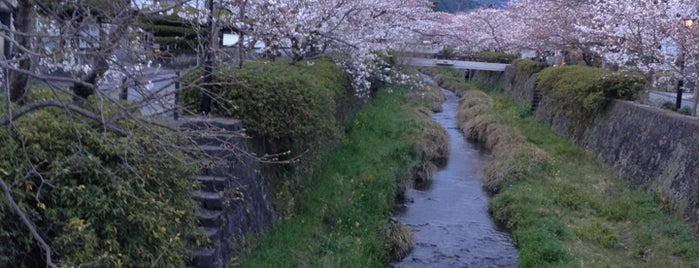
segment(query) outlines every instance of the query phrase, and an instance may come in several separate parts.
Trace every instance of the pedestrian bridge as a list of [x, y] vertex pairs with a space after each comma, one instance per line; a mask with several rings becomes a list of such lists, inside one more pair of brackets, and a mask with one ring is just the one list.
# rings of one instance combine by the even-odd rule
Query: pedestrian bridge
[[506, 67], [511, 64], [495, 63], [468, 61], [454, 60], [444, 59], [424, 58], [410, 57], [406, 57], [401, 59], [401, 63], [405, 65], [421, 67], [447, 67], [457, 69], [474, 70], [493, 71], [497, 71], [501, 72], [505, 70]]

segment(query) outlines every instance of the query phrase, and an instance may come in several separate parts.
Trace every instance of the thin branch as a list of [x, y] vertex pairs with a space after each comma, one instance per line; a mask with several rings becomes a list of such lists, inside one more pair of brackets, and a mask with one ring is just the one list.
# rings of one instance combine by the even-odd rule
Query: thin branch
[[13, 113], [7, 116], [0, 119], [0, 127], [4, 127], [10, 125], [14, 121], [30, 112], [41, 108], [50, 107], [56, 107], [63, 108], [69, 111], [75, 112], [93, 120], [99, 122], [103, 123], [108, 129], [120, 135], [124, 136], [128, 136], [128, 133], [124, 130], [115, 126], [110, 124], [106, 124], [101, 120], [100, 116], [92, 112], [78, 106], [70, 104], [55, 100], [41, 100], [23, 106], [19, 109]]
[[26, 227], [28, 228], [32, 235], [37, 241], [43, 250], [45, 251], [46, 259], [45, 259], [47, 267], [59, 267], [52, 261], [51, 254], [52, 250], [49, 244], [41, 237], [33, 223], [31, 222], [15, 201], [12, 196], [11, 190], [9, 186], [0, 176], [0, 187], [2, 187], [6, 200], [6, 202], [15, 213], [19, 216]]
[[323, 33], [318, 33], [319, 35], [331, 40], [344, 44], [355, 49], [359, 49], [357, 48], [359, 47], [346, 41]]

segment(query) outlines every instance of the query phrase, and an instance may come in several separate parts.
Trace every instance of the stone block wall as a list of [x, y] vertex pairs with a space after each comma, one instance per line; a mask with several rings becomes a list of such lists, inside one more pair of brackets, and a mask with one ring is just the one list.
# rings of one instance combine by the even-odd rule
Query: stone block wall
[[525, 103], [534, 103], [536, 84], [538, 80], [538, 73], [533, 75], [519, 73], [515, 67], [511, 65], [504, 71], [499, 82], [501, 83], [505, 95], [511, 99]]
[[[535, 115], [559, 134], [567, 137], [583, 149], [594, 151], [599, 161], [604, 165], [614, 169], [635, 184], [643, 185], [659, 194], [661, 198], [669, 200], [674, 209], [694, 224], [699, 224], [699, 120], [694, 118], [647, 106], [625, 101], [613, 100], [606, 110], [589, 125], [580, 125], [575, 123], [553, 99], [542, 96]], [[536, 74], [525, 77], [519, 77], [513, 67], [508, 67], [501, 80], [506, 95], [516, 101], [531, 103], [536, 85]]]
[[577, 142], [581, 147], [595, 151], [598, 159], [604, 164], [618, 170], [634, 183], [646, 185], [664, 198], [669, 198], [675, 209], [683, 214], [695, 224], [699, 224], [699, 120], [686, 116], [626, 101], [615, 100], [596, 123], [585, 130], [582, 139]]

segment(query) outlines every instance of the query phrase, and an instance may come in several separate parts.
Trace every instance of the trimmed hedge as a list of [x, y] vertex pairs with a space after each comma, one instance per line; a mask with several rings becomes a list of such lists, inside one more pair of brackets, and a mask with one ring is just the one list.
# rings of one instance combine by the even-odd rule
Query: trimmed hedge
[[475, 60], [480, 61], [486, 62], [503, 63], [509, 63], [518, 58], [518, 56], [517, 55], [500, 52], [482, 51], [475, 54]]
[[[129, 120], [122, 121], [119, 125], [134, 134], [126, 138], [106, 131], [98, 123], [75, 114], [67, 115], [64, 109], [44, 108], [21, 117], [10, 127], [0, 128], [0, 177], [11, 186], [13, 197], [52, 248], [54, 260], [61, 266], [71, 267], [87, 263], [102, 267], [137, 267], [145, 264], [164, 267], [183, 267], [188, 259], [187, 239], [194, 231], [194, 201], [189, 197], [194, 188], [189, 177], [195, 169], [183, 163], [191, 162], [188, 157], [171, 148], [166, 148], [165, 144], [183, 144], [169, 138], [166, 131], [155, 127], [147, 129]], [[45, 266], [43, 252], [15, 213], [7, 206], [4, 195], [0, 194], [3, 201], [0, 205], [0, 267], [34, 267]], [[34, 99], [54, 98], [51, 92], [34, 92]], [[89, 102], [86, 107], [91, 110]]]
[[[264, 61], [248, 63], [241, 69], [230, 66], [222, 66], [215, 71], [214, 76], [212, 114], [222, 116], [240, 118], [246, 127], [247, 133], [270, 146], [262, 149], [271, 149], [276, 151], [265, 150], [266, 153], [280, 153], [291, 149], [293, 154], [302, 153], [315, 144], [339, 137], [341, 127], [350, 116], [353, 110], [348, 103], [354, 103], [349, 79], [338, 65], [328, 60], [318, 60], [311, 64], [302, 64], [290, 65], [282, 61], [274, 62]], [[182, 94], [182, 102], [186, 109], [193, 111], [198, 110], [201, 97], [202, 74], [200, 70], [189, 74], [190, 85]]]
[[638, 94], [645, 87], [645, 80], [641, 75], [625, 72], [613, 72], [605, 69], [583, 66], [559, 66], [545, 69], [541, 71], [538, 86], [542, 96], [551, 98], [561, 105], [564, 110], [576, 120], [588, 119], [595, 116], [605, 108], [610, 99], [635, 100]]
[[516, 74], [521, 75], [529, 76], [542, 70], [547, 67], [545, 63], [528, 59], [517, 59], [519, 60], [514, 60], [512, 64], [513, 64], [516, 69], [518, 73]]
[[464, 60], [498, 63], [510, 63], [519, 57], [517, 55], [501, 52], [483, 51], [475, 53], [471, 52], [458, 51], [451, 48], [445, 48], [437, 53], [436, 56], [439, 58], [443, 57], [451, 59]]

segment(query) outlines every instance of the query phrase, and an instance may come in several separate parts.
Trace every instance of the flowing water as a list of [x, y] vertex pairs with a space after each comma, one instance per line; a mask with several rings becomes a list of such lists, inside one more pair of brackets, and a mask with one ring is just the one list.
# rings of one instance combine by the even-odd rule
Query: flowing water
[[[509, 234], [500, 229], [492, 220], [487, 210], [489, 197], [482, 189], [483, 170], [490, 157], [478, 148], [477, 144], [467, 141], [456, 125], [456, 114], [458, 106], [458, 97], [452, 92], [442, 89], [448, 100], [443, 105], [443, 112], [434, 114], [432, 118], [448, 131], [450, 142], [450, 150], [447, 166], [435, 174], [432, 182], [427, 189], [414, 189], [407, 192], [408, 201], [402, 211], [397, 212], [396, 218], [402, 223], [414, 229], [416, 238], [416, 244], [410, 254], [399, 263], [391, 263], [390, 267], [518, 267], [518, 253]], [[427, 77], [427, 82], [434, 82]]]

